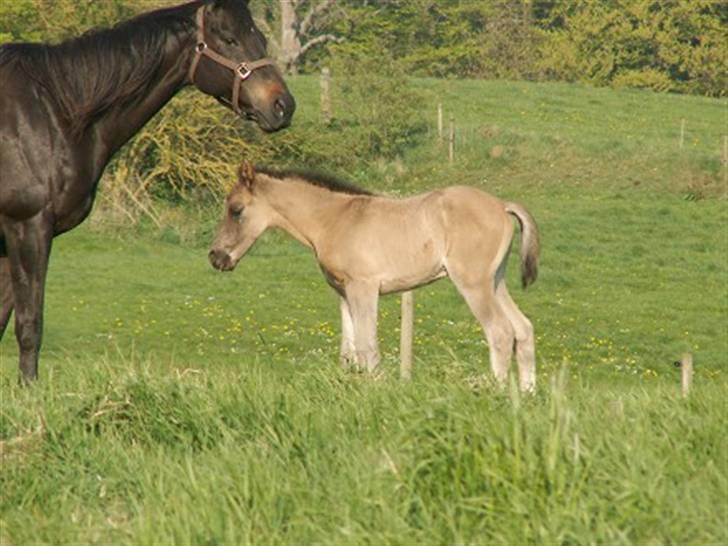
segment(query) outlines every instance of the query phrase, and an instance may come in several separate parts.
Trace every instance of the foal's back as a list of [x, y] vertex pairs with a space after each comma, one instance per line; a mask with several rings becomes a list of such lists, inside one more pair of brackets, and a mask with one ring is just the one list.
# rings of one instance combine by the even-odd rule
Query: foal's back
[[427, 283], [447, 275], [447, 261], [455, 252], [459, 258], [469, 255], [482, 264], [492, 262], [503, 246], [503, 238], [512, 238], [513, 226], [502, 201], [476, 188], [464, 186], [452, 186], [446, 188], [402, 199], [379, 196], [351, 196], [334, 217], [328, 220], [330, 238], [327, 244], [316, 250], [322, 266], [336, 278], [346, 279], [355, 276], [377, 282], [382, 293], [404, 290]]

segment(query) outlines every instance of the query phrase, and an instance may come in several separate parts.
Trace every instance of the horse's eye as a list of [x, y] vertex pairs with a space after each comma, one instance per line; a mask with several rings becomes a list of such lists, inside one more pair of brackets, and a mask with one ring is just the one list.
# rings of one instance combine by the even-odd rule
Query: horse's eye
[[230, 211], [230, 215], [233, 219], [238, 220], [239, 220], [242, 214], [243, 210], [243, 207], [239, 208], [235, 207], [237, 208], [231, 208]]
[[232, 46], [236, 46], [237, 45], [237, 41], [233, 38], [224, 38], [225, 43], [228, 45]]

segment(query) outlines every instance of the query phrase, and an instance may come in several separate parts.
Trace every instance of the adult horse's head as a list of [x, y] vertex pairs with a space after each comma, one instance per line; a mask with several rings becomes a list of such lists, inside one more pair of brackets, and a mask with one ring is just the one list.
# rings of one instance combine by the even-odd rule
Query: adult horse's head
[[199, 8], [196, 15], [197, 35], [194, 55], [189, 72], [189, 79], [202, 91], [217, 98], [220, 102], [230, 107], [237, 113], [255, 121], [265, 131], [275, 131], [288, 127], [295, 109], [295, 102], [274, 62], [266, 57], [266, 39], [255, 25], [248, 6], [248, 0], [207, 0]]

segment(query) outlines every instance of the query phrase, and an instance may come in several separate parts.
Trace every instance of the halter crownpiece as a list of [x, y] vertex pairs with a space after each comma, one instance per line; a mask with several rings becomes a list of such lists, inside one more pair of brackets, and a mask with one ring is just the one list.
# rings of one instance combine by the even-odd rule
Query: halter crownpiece
[[202, 56], [206, 56], [216, 63], [226, 67], [233, 71], [234, 77], [232, 85], [232, 97], [231, 106], [237, 114], [241, 114], [241, 110], [239, 106], [239, 101], [240, 89], [243, 82], [249, 78], [254, 71], [260, 68], [271, 65], [275, 65], [274, 61], [269, 58], [264, 58], [253, 61], [248, 61], [236, 62], [210, 49], [205, 40], [204, 33], [204, 5], [197, 9], [196, 15], [197, 29], [197, 42], [195, 46], [195, 55], [190, 66], [189, 75], [190, 82], [194, 84], [194, 77], [197, 67]]

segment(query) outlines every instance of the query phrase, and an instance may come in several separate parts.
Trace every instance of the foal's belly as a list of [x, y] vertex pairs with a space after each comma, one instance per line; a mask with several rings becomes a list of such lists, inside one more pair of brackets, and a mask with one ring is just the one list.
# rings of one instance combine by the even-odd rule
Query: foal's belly
[[380, 283], [380, 288], [379, 292], [383, 295], [398, 292], [414, 289], [431, 283], [446, 276], [447, 272], [443, 266], [439, 266], [428, 271], [388, 278], [383, 278]]
[[379, 287], [379, 293], [382, 295], [410, 290], [433, 282], [447, 276], [447, 272], [443, 264], [428, 264], [424, 267], [413, 267], [413, 263], [408, 264], [410, 268], [395, 269], [386, 271], [382, 270], [375, 273], [371, 271], [364, 272], [345, 268], [339, 269], [327, 267], [320, 262], [321, 269], [329, 285], [342, 295], [345, 293], [347, 284], [351, 282], [359, 282], [376, 283]]

